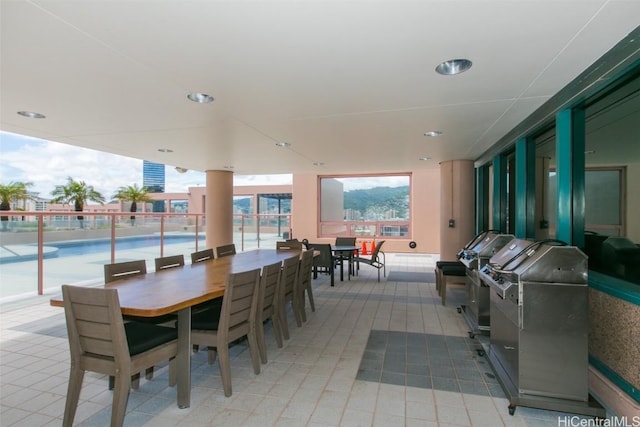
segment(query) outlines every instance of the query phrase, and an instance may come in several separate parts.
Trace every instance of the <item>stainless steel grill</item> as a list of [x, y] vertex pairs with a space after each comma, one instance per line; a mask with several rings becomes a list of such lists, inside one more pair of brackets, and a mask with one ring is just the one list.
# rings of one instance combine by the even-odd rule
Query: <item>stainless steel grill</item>
[[514, 239], [493, 256], [479, 271], [480, 279], [490, 286], [490, 307], [491, 329], [489, 359], [497, 374], [510, 401], [510, 414], [519, 405], [598, 416], [604, 416], [604, 410], [595, 402], [589, 400], [587, 380], [588, 372], [588, 351], [587, 256], [576, 247], [563, 245], [556, 241], [531, 242], [526, 240]]
[[469, 334], [472, 338], [477, 333], [488, 333], [490, 330], [490, 314], [489, 291], [488, 285], [482, 282], [479, 277], [479, 269], [489, 262], [490, 258], [503, 247], [515, 238], [512, 234], [501, 234], [497, 231], [493, 230], [488, 230], [474, 237], [459, 253], [459, 260], [466, 266], [466, 305], [462, 306], [465, 318], [471, 329]]

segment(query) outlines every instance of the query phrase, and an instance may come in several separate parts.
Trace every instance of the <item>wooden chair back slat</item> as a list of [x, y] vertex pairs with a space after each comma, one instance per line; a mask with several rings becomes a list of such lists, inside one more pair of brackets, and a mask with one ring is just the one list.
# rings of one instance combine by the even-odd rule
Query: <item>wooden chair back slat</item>
[[220, 318], [220, 325], [219, 330], [222, 331], [236, 327], [240, 324], [248, 324], [251, 314], [252, 309], [257, 309], [257, 305], [252, 304], [257, 297], [257, 291], [260, 278], [260, 269], [256, 269], [250, 271], [232, 274], [229, 275], [228, 282], [223, 299], [222, 308]]
[[234, 243], [220, 246], [219, 245], [216, 249], [217, 258], [234, 255], [236, 254], [236, 248]]
[[96, 355], [117, 358], [129, 359], [128, 347], [116, 289], [92, 288], [83, 288], [63, 286], [63, 294], [70, 344], [73, 353], [79, 357], [85, 354]]
[[212, 247], [207, 249], [203, 250], [194, 252], [191, 255], [191, 260], [192, 264], [199, 263], [197, 262], [202, 262], [214, 259], [214, 255]]
[[181, 267], [185, 265], [184, 255], [180, 254], [181, 255], [177, 255], [155, 258], [155, 271], [160, 271], [166, 269], [172, 268]]
[[282, 279], [281, 288], [281, 294], [286, 295], [293, 294], [293, 290], [295, 285], [299, 267], [299, 257], [292, 257], [283, 261]]
[[276, 244], [276, 250], [281, 251], [298, 251], [302, 250], [302, 243], [298, 241], [277, 241]]
[[137, 261], [132, 261], [109, 264], [104, 264], [104, 278], [106, 283], [120, 279], [123, 279], [140, 275], [143, 275], [147, 273], [146, 264], [145, 260], [135, 260]]
[[274, 308], [276, 301], [276, 297], [282, 269], [282, 263], [278, 262], [263, 267], [258, 299], [259, 303], [258, 311], [260, 320], [266, 320], [274, 312]]

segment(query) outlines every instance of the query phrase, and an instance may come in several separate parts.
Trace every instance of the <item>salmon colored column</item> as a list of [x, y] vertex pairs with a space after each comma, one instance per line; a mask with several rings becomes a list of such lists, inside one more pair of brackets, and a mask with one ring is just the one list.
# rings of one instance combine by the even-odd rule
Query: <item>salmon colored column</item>
[[233, 243], [233, 172], [227, 171], [210, 170], [206, 172], [206, 184], [205, 207], [206, 226], [205, 227], [207, 248], [214, 248], [218, 246]]
[[456, 261], [456, 253], [474, 236], [475, 204], [475, 174], [473, 161], [467, 160], [453, 160], [440, 163], [441, 183], [440, 226], [440, 260]]

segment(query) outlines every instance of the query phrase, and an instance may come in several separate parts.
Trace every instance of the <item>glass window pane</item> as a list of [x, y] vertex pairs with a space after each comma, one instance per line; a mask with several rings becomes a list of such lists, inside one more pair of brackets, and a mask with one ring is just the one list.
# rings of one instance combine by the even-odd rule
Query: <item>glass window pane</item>
[[[375, 236], [404, 237], [409, 236], [410, 206], [410, 175], [406, 174], [399, 175], [363, 176], [342, 176], [320, 177], [320, 233], [324, 236]], [[349, 226], [345, 226], [345, 222], [349, 222]]]
[[620, 208], [621, 199], [620, 190], [620, 170], [586, 170], [585, 175], [585, 224], [608, 225], [614, 224], [621, 225]]

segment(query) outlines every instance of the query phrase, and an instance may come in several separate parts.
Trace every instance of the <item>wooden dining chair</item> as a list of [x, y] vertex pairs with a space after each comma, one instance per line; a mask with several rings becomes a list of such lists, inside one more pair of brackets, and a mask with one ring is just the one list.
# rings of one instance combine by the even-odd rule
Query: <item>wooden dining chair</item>
[[302, 249], [302, 243], [298, 241], [277, 241], [276, 244], [276, 250], [279, 251], [301, 251]]
[[212, 248], [208, 248], [200, 251], [198, 251], [191, 253], [191, 260], [192, 264], [194, 264], [214, 259], [214, 253]]
[[111, 426], [119, 426], [123, 425], [131, 383], [131, 374], [169, 359], [169, 371], [170, 385], [176, 385], [175, 359], [178, 349], [176, 329], [146, 323], [130, 322], [124, 323], [116, 289], [83, 287], [63, 285], [62, 292], [70, 350], [71, 366], [63, 422], [63, 426], [72, 426], [78, 404], [85, 371], [90, 371], [115, 377], [111, 419]]
[[232, 390], [229, 350], [229, 344], [238, 339], [247, 336], [249, 348], [255, 375], [260, 373], [260, 356], [255, 332], [256, 328], [258, 291], [260, 279], [260, 268], [249, 271], [229, 274], [223, 298], [220, 317], [212, 316], [207, 312], [196, 314], [192, 319], [191, 342], [208, 348], [208, 363], [213, 364], [218, 355], [220, 370], [225, 396], [231, 396]]
[[182, 267], [185, 265], [184, 255], [181, 254], [179, 255], [168, 256], [155, 258], [154, 263], [155, 261], [155, 270], [156, 272], [167, 269], [171, 268]]
[[279, 320], [278, 295], [282, 266], [282, 262], [277, 262], [272, 264], [264, 266], [262, 270], [260, 283], [258, 291], [258, 301], [257, 318], [254, 324], [256, 328], [256, 334], [261, 360], [263, 364], [267, 364], [267, 351], [264, 332], [264, 322], [271, 319], [278, 347], [282, 349], [283, 345], [282, 331]]
[[[105, 284], [118, 280], [126, 279], [147, 274], [146, 260], [136, 260], [123, 262], [107, 264], [104, 265], [104, 278]], [[165, 317], [161, 318], [142, 318], [135, 316], [124, 316], [125, 321], [137, 321], [157, 324], [164, 323], [169, 320]], [[148, 366], [145, 372], [145, 378], [149, 380], [153, 378], [154, 366]], [[134, 373], [132, 379], [133, 388], [138, 389], [140, 373]], [[114, 376], [109, 376], [109, 390], [114, 389]]]
[[302, 320], [298, 311], [298, 305], [294, 303], [294, 293], [300, 262], [297, 255], [284, 260], [280, 279], [278, 307], [279, 311], [279, 318], [282, 331], [284, 338], [288, 340], [290, 337], [288, 326], [286, 308], [290, 302], [296, 322], [299, 327], [302, 326]]
[[224, 257], [226, 256], [235, 255], [236, 253], [236, 249], [235, 244], [231, 243], [226, 245], [218, 246], [216, 249], [216, 258]]
[[312, 251], [304, 251], [302, 255], [294, 294], [294, 300], [298, 307], [297, 309], [303, 322], [307, 320], [305, 309], [306, 302], [305, 295], [306, 294], [309, 300], [309, 304], [312, 312], [315, 312], [315, 305], [313, 296], [311, 279], [313, 266], [314, 252]]

